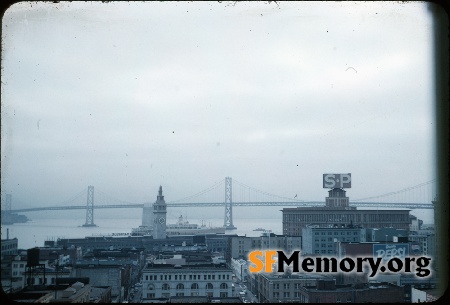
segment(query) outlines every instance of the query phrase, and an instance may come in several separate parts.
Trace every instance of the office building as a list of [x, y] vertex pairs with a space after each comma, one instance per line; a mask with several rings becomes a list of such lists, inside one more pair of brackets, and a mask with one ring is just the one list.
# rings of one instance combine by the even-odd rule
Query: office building
[[282, 209], [283, 234], [289, 236], [302, 236], [302, 228], [313, 225], [320, 227], [339, 227], [351, 225], [363, 228], [380, 228], [389, 227], [408, 231], [411, 223], [409, 212], [411, 210], [358, 210], [354, 207], [349, 207], [349, 200], [344, 189], [334, 188], [329, 191], [329, 196], [325, 198], [325, 207], [308, 207], [286, 208]]
[[168, 299], [173, 296], [202, 296], [226, 298], [232, 296], [232, 270], [223, 264], [215, 264], [209, 263], [189, 265], [159, 264], [149, 263], [143, 271], [143, 300], [147, 299], [164, 298]]

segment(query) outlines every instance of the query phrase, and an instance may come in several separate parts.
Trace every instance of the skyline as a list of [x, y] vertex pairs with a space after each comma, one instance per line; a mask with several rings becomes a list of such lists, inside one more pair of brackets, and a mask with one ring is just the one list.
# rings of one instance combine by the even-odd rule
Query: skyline
[[346, 191], [351, 200], [392, 192], [435, 179], [435, 167], [431, 16], [425, 3], [327, 3], [323, 2], [239, 3], [227, 2], [169, 3], [33, 3], [21, 2], [13, 5], [5, 12], [2, 24], [2, 101], [1, 168], [2, 202], [5, 193], [12, 193], [14, 203], [61, 203], [91, 184], [116, 198], [133, 202], [153, 202], [159, 185], [163, 186], [167, 201], [179, 199], [196, 193], [228, 176], [271, 194], [308, 200], [322, 200], [326, 195], [321, 182], [323, 173], [352, 173], [352, 188]]

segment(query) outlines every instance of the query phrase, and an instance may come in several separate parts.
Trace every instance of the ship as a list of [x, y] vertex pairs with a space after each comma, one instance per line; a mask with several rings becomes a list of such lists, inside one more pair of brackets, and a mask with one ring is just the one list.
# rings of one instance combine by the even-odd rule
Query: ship
[[257, 228], [257, 229], [252, 230], [254, 231], [267, 231], [265, 229], [261, 228]]
[[[207, 226], [203, 220], [201, 225], [197, 224], [192, 224], [180, 215], [177, 223], [173, 224], [166, 224], [166, 236], [183, 235], [213, 234], [215, 233], [220, 234], [225, 234], [225, 227], [217, 227]], [[153, 227], [144, 226], [140, 226], [137, 228], [133, 228], [131, 235], [134, 236], [152, 236]]]
[[213, 233], [221, 234], [225, 234], [225, 227], [216, 227], [206, 226], [203, 220], [201, 225], [188, 223], [190, 221], [185, 220], [181, 214], [176, 224], [167, 224], [166, 228], [166, 232], [168, 236], [179, 235], [186, 235], [209, 234], [215, 234]]

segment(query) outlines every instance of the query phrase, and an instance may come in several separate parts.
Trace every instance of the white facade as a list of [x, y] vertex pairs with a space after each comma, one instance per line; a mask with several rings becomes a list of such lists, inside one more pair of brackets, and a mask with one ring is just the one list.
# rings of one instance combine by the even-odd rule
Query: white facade
[[243, 282], [245, 282], [247, 281], [248, 269], [248, 264], [246, 260], [240, 259], [236, 259], [232, 258], [231, 261], [231, 265], [233, 272], [238, 279]]
[[302, 236], [290, 236], [278, 235], [271, 233], [267, 232], [258, 237], [234, 236], [230, 238], [230, 242], [229, 251], [231, 258], [242, 258], [246, 259], [249, 252], [254, 250], [273, 249], [282, 250], [288, 253], [297, 250], [301, 250], [302, 240]]
[[[37, 268], [32, 275], [30, 285], [55, 284], [56, 278], [70, 277], [70, 271], [66, 268], [60, 267], [57, 269], [48, 265], [48, 260], [40, 260], [39, 263], [45, 266], [45, 279], [44, 276], [44, 272], [41, 268]], [[12, 277], [18, 279], [22, 288], [26, 287], [27, 283], [27, 279], [29, 275], [27, 272], [27, 261], [22, 259], [24, 258], [17, 254], [11, 265]], [[65, 257], [63, 254], [61, 257]]]
[[419, 290], [413, 287], [411, 289], [411, 303], [422, 303], [427, 301], [427, 293], [424, 291]]
[[211, 264], [186, 266], [157, 264], [153, 265], [149, 264], [149, 266], [143, 270], [143, 299], [164, 298], [168, 298], [174, 296], [199, 296], [222, 297], [232, 297], [232, 271], [228, 267]]

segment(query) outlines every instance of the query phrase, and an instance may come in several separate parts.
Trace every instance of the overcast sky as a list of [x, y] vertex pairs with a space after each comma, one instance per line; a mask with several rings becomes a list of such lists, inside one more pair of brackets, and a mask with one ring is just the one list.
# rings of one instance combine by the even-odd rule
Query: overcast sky
[[155, 201], [160, 183], [167, 201], [176, 200], [196, 193], [229, 176], [248, 185], [272, 194], [308, 200], [323, 200], [327, 193], [322, 187], [322, 173], [352, 173], [352, 187], [347, 193], [350, 199], [388, 193], [434, 179], [434, 135], [432, 48], [432, 19], [425, 3], [416, 2], [384, 2], [293, 2], [221, 2], [151, 2], [102, 3], [96, 2], [16, 3], [5, 12], [2, 23], [1, 128], [1, 191], [13, 195], [13, 201], [37, 206], [58, 204], [93, 185], [96, 189], [119, 199], [135, 202]]

